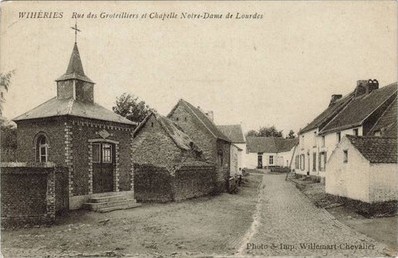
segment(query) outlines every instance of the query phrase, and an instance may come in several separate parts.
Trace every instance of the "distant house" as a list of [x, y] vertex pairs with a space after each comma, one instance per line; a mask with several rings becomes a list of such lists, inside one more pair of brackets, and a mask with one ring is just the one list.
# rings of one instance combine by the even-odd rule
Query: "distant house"
[[[388, 130], [384, 133], [390, 133], [389, 129], [396, 121], [392, 116], [388, 116], [387, 110], [396, 108], [393, 103], [396, 101], [397, 93], [397, 82], [380, 88], [377, 80], [359, 80], [354, 91], [343, 97], [342, 95], [333, 95], [328, 107], [310, 123], [299, 132], [299, 145], [297, 149], [295, 160], [295, 170], [297, 174], [325, 177], [325, 172], [327, 169], [327, 162], [331, 154], [341, 140], [345, 135], [364, 136], [377, 134], [381, 135], [381, 130]], [[384, 116], [383, 120], [379, 119]]]
[[228, 183], [230, 175], [230, 148], [231, 143], [230, 139], [221, 132], [213, 122], [211, 113], [207, 114], [198, 107], [195, 107], [187, 101], [181, 99], [175, 106], [167, 116], [176, 123], [199, 147], [203, 152], [206, 161], [214, 165], [215, 165], [217, 178], [215, 186], [215, 191], [220, 192], [225, 192], [228, 188]]
[[328, 167], [326, 175], [325, 189], [327, 193], [367, 203], [373, 203], [398, 200], [398, 176], [397, 165], [398, 161], [397, 138], [367, 136], [369, 137], [346, 135], [341, 141], [331, 155], [328, 163]]
[[278, 137], [247, 137], [247, 151], [245, 156], [247, 168], [258, 168], [281, 167], [290, 167], [295, 148], [298, 142], [298, 139], [286, 139]]
[[[245, 166], [246, 141], [240, 124], [236, 124], [238, 125], [217, 125], [218, 129], [231, 140], [232, 144], [231, 147], [231, 171], [236, 172], [238, 171], [236, 170], [242, 170]], [[232, 160], [237, 160], [237, 164], [235, 164]]]
[[161, 202], [179, 200], [206, 195], [213, 191], [215, 176], [214, 166], [206, 162], [202, 152], [196, 145], [189, 136], [182, 131], [172, 120], [155, 113], [150, 113], [137, 128], [134, 132], [134, 138], [132, 142], [132, 159], [134, 163], [134, 187], [136, 199], [140, 201], [157, 201]]

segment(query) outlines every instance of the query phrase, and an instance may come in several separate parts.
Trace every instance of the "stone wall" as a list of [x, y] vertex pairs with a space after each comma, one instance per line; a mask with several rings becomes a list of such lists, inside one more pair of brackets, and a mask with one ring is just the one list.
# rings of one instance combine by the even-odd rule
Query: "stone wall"
[[[62, 181], [56, 182], [58, 174], [66, 174], [66, 168], [57, 167], [52, 163], [31, 164], [25, 163], [1, 163], [1, 213], [2, 225], [6, 227], [11, 226], [15, 226], [25, 224], [37, 224], [54, 222], [57, 209], [62, 209], [63, 195], [56, 196], [57, 189]], [[61, 205], [56, 205], [58, 201]]]
[[214, 166], [204, 165], [197, 165], [183, 166], [173, 173], [169, 171], [166, 167], [162, 167], [150, 165], [134, 164], [134, 189], [136, 201], [145, 202], [161, 202], [178, 201], [203, 196], [213, 193], [214, 185]]

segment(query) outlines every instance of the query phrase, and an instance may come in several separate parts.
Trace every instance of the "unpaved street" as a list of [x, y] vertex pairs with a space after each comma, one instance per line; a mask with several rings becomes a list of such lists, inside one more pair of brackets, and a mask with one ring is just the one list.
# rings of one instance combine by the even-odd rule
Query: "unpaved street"
[[228, 194], [212, 197], [204, 197], [179, 203], [157, 204], [145, 204], [139, 208], [102, 214], [83, 211], [72, 212], [52, 227], [45, 227], [7, 231], [2, 232], [2, 251], [5, 257], [38, 256], [105, 256], [166, 257], [175, 256], [179, 257], [194, 256], [250, 256], [254, 255], [277, 256], [289, 255], [370, 256], [381, 256], [385, 255], [382, 245], [342, 224], [324, 210], [316, 207], [289, 181], [285, 181], [285, 175], [268, 173], [264, 175], [255, 173], [249, 176], [248, 181], [237, 195]]

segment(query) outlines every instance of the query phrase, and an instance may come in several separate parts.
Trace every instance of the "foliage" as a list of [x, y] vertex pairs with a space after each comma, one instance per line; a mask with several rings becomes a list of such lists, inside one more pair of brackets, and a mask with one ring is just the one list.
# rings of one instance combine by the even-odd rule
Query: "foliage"
[[2, 124], [0, 128], [1, 149], [1, 161], [5, 161], [7, 162], [11, 161], [15, 161], [16, 152], [17, 146], [17, 131], [15, 127], [11, 125], [6, 125]]
[[[4, 88], [7, 92], [11, 84], [11, 79], [14, 74], [15, 74], [15, 70], [13, 70], [5, 74], [1, 73], [0, 74], [0, 89], [3, 88]], [[1, 100], [0, 103], [0, 114], [2, 114], [3, 110], [3, 100]]]
[[282, 129], [281, 131], [277, 130], [275, 126], [270, 126], [272, 127], [261, 127], [258, 131], [254, 130], [250, 130], [246, 135], [247, 136], [266, 137], [283, 137]]
[[127, 93], [123, 93], [120, 97], [117, 97], [116, 102], [116, 106], [111, 107], [115, 113], [127, 118], [128, 119], [135, 122], [141, 122], [152, 110], [145, 102], [132, 94]]
[[14, 74], [15, 74], [15, 70], [13, 70], [5, 74], [1, 73], [0, 74], [0, 87], [4, 87], [8, 92], [9, 87], [11, 83], [11, 79]]
[[288, 136], [285, 138], [289, 139], [293, 139], [296, 138], [295, 132], [292, 130], [290, 130]]

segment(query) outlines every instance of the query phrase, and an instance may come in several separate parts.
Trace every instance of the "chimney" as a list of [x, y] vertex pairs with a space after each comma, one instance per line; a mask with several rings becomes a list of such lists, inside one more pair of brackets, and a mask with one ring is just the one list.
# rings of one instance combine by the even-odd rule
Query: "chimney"
[[357, 85], [355, 91], [355, 97], [366, 95], [379, 88], [379, 84], [377, 80], [375, 79], [370, 79], [368, 80], [359, 80], [357, 81]]
[[214, 122], [214, 112], [213, 111], [209, 111], [205, 113], [208, 118], [212, 121]]
[[329, 107], [335, 104], [336, 101], [342, 98], [342, 94], [333, 94], [332, 96], [331, 94], [331, 99], [329, 105]]

